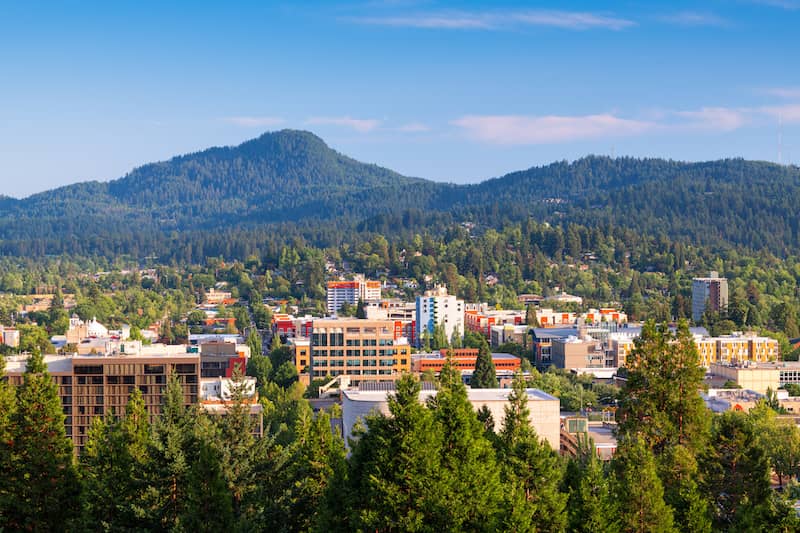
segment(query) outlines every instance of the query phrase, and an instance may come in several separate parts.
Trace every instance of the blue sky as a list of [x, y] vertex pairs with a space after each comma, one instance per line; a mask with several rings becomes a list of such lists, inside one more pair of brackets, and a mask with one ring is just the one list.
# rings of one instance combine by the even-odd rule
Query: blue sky
[[780, 133], [782, 162], [800, 163], [800, 0], [740, 0], [697, 2], [460, 2], [354, 0], [350, 2], [1, 2], [0, 16], [0, 193], [19, 197], [77, 181], [115, 179], [138, 165], [211, 146], [236, 144], [270, 130], [285, 128], [311, 129], [342, 153], [410, 175], [439, 180], [470, 182], [561, 159], [574, 159], [591, 153], [703, 160], [730, 157], [777, 161]]

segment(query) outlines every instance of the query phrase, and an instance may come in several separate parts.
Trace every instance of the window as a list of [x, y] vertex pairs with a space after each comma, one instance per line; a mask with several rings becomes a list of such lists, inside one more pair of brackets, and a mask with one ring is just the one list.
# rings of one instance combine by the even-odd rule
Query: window
[[146, 365], [148, 364], [144, 365], [144, 373], [152, 375], [153, 374], [164, 374], [165, 370], [164, 369], [164, 365]]
[[196, 373], [196, 364], [175, 364], [175, 370], [177, 374], [191, 374]]
[[82, 365], [74, 367], [74, 373], [79, 375], [84, 374], [82, 375], [91, 374], [103, 374], [103, 367], [100, 365]]

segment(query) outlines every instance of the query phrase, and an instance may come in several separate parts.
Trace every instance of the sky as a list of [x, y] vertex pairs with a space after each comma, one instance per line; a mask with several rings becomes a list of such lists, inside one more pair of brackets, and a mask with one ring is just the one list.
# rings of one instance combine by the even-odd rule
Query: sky
[[800, 164], [800, 0], [711, 0], [703, 2], [472, 2], [389, 0], [334, 2], [77, 1], [23, 2], [0, 1], [0, 194], [19, 197], [80, 181], [118, 179], [137, 166], [214, 146], [235, 145], [268, 131], [286, 128], [311, 130], [341, 153], [412, 176], [460, 183], [473, 182], [558, 160], [573, 160], [589, 154], [665, 158], [694, 161], [732, 157]]

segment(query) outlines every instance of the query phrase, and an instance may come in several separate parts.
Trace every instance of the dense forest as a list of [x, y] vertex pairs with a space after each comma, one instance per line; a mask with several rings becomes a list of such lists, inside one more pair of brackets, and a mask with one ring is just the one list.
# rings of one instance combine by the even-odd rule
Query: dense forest
[[740, 160], [690, 163], [651, 159], [591, 157], [529, 169], [473, 185], [454, 185], [407, 177], [374, 165], [363, 164], [331, 150], [322, 140], [308, 132], [286, 130], [267, 134], [235, 147], [214, 148], [137, 168], [119, 180], [73, 184], [23, 199], [3, 198], [0, 202], [0, 254], [18, 256], [38, 256], [50, 254], [168, 256], [177, 249], [197, 262], [214, 255], [233, 256], [248, 243], [280, 237], [284, 243], [300, 237], [319, 247], [333, 246], [363, 231], [379, 232], [389, 237], [399, 233], [429, 231], [438, 235], [452, 223], [467, 222], [494, 229], [531, 219], [566, 229], [572, 223], [603, 231], [615, 226], [656, 238], [663, 237], [685, 244], [766, 249], [781, 257], [795, 252], [800, 241], [794, 207], [800, 202], [800, 170], [795, 167]]

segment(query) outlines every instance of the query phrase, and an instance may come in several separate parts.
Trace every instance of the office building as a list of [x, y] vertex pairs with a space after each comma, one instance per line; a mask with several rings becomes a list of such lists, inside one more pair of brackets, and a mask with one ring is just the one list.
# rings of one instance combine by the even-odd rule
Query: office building
[[728, 304], [728, 284], [726, 278], [720, 278], [717, 272], [712, 271], [707, 278], [694, 278], [692, 284], [692, 318], [696, 323], [702, 320], [703, 314], [707, 311], [718, 313], [726, 309]]
[[425, 330], [431, 335], [437, 325], [443, 327], [448, 340], [452, 338], [454, 333], [463, 337], [464, 331], [464, 313], [465, 309], [464, 302], [453, 295], [449, 295], [446, 287], [438, 285], [435, 289], [427, 291], [416, 299], [416, 325], [417, 331], [416, 340], [419, 347], [422, 343], [422, 337]]
[[354, 306], [358, 304], [359, 300], [366, 301], [381, 300], [381, 283], [378, 281], [371, 281], [360, 278], [350, 281], [331, 281], [327, 283], [326, 307], [328, 314], [335, 315], [345, 302], [349, 305]]

